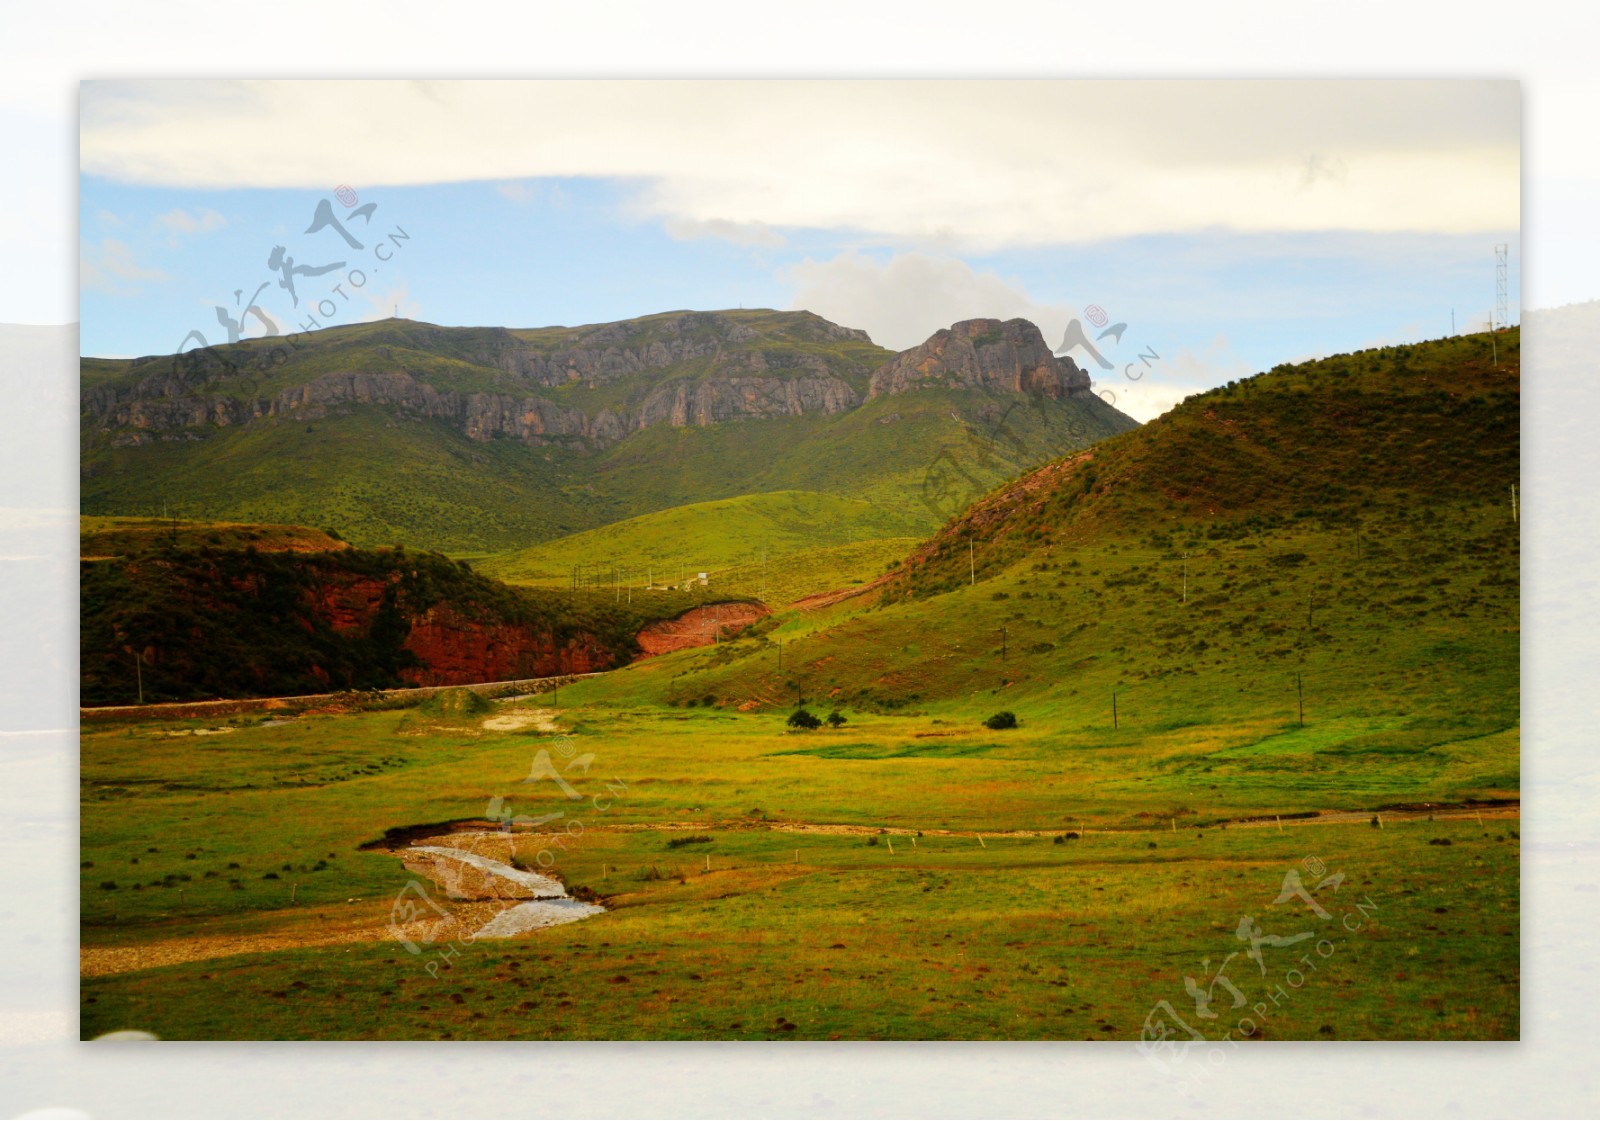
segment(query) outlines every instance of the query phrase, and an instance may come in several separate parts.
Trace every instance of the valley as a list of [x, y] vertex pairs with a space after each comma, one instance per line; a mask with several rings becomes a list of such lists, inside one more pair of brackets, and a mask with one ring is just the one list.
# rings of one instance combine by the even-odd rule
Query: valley
[[[167, 626], [162, 663], [176, 669], [188, 626], [235, 662], [288, 619], [342, 666], [406, 673], [397, 660], [439, 602], [475, 603], [480, 622], [526, 628], [552, 650], [584, 633], [610, 660], [536, 695], [492, 698], [446, 688], [424, 701], [354, 697], [338, 709], [85, 720], [81, 747], [83, 1034], [138, 1028], [172, 1039], [1159, 1039], [1163, 1029], [1229, 1039], [1516, 1039], [1520, 1031], [1520, 543], [1509, 487], [1519, 477], [1520, 341], [1515, 329], [1290, 364], [1190, 398], [1158, 420], [1046, 452], [1009, 470], [992, 445], [1023, 455], [1074, 397], [962, 382], [990, 366], [949, 362], [963, 331], [838, 378], [863, 402], [839, 412], [640, 429], [598, 454], [651, 480], [596, 523], [511, 544], [463, 533], [457, 555], [345, 542], [329, 496], [299, 523], [337, 529], [85, 521], [85, 619]], [[967, 451], [993, 471], [943, 517], [918, 500], [939, 431], [938, 411], [1008, 395], [1004, 440]], [[530, 899], [421, 866], [440, 846], [558, 883], [565, 898], [604, 909], [500, 938], [487, 924]], [[782, 486], [711, 495], [681, 482], [721, 454], [728, 486], [761, 454], [782, 463], [785, 432], [864, 425], [866, 443], [909, 422], [927, 434], [902, 444], [796, 443]], [[341, 572], [366, 572], [395, 605], [386, 639], [374, 613], [321, 631], [307, 589], [338, 587]], [[693, 647], [644, 649], [639, 634], [715, 604], [740, 605], [740, 628]], [[85, 634], [85, 690], [126, 691], [125, 642]], [[200, 586], [242, 614], [211, 632], [191, 593]], [[275, 583], [293, 592], [265, 611], [246, 591]], [[967, 340], [1026, 349], [983, 326]], [[738, 455], [723, 441], [773, 425]], [[485, 443], [538, 457], [553, 444]], [[550, 380], [536, 361], [504, 376]]]

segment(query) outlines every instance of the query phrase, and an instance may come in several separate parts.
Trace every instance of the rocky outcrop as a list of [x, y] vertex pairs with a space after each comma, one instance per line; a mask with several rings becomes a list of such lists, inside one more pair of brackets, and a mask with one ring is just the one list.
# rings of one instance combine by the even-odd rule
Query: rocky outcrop
[[[420, 664], [400, 670], [400, 675], [409, 685], [438, 686], [593, 672], [613, 667], [617, 659], [590, 635], [580, 634], [564, 640], [533, 625], [468, 615], [446, 600], [407, 617], [408, 629], [401, 647], [415, 654]], [[370, 632], [394, 582], [370, 577], [320, 583], [307, 596], [308, 606], [338, 634], [355, 637]]]
[[611, 668], [616, 663], [612, 655], [590, 636], [577, 636], [563, 642], [528, 625], [485, 622], [465, 617], [448, 604], [440, 604], [415, 618], [403, 646], [417, 655], [423, 665], [400, 671], [406, 682], [417, 685], [451, 685], [585, 673]]
[[534, 396], [441, 391], [405, 373], [333, 373], [268, 398], [248, 399], [215, 396], [131, 397], [125, 400], [108, 399], [103, 393], [85, 397], [85, 409], [102, 430], [159, 433], [203, 426], [226, 427], [277, 416], [317, 420], [343, 408], [361, 405], [380, 405], [410, 417], [448, 420], [470, 438], [480, 440], [508, 437], [535, 443], [564, 438], [579, 438], [608, 445], [643, 427], [663, 423], [678, 427], [699, 426], [746, 418], [841, 412], [858, 406], [861, 397], [844, 381], [831, 376], [804, 376], [796, 378], [744, 377], [671, 381], [649, 393], [635, 409], [622, 412], [602, 409], [592, 417], [575, 407]]
[[[458, 329], [399, 323], [358, 346], [359, 363], [394, 366], [378, 372], [334, 369], [272, 394], [257, 388], [279, 378], [286, 351], [263, 344], [187, 352], [183, 355], [132, 360], [126, 366], [135, 377], [90, 386], [80, 394], [83, 417], [120, 446], [280, 418], [313, 421], [357, 406], [380, 406], [407, 417], [445, 420], [473, 440], [509, 438], [535, 443], [576, 439], [604, 447], [651, 425], [698, 426], [743, 419], [844, 412], [861, 404], [859, 388], [870, 371], [826, 348], [833, 343], [870, 343], [865, 332], [844, 328], [806, 312], [788, 314], [765, 336], [735, 318], [717, 313], [681, 313], [560, 333], [559, 343], [541, 341], [546, 332], [531, 332], [532, 339], [504, 329]], [[518, 392], [463, 392], [438, 388], [427, 370], [439, 357], [465, 363]], [[553, 399], [551, 391], [574, 384], [594, 390], [632, 379], [641, 384], [617, 403], [592, 412]]]
[[[557, 341], [539, 342], [545, 332], [446, 328], [398, 323], [370, 338], [329, 342], [323, 365], [338, 359], [338, 346], [356, 347], [361, 365], [394, 363], [384, 371], [331, 370], [274, 393], [257, 389], [281, 377], [281, 358], [264, 344], [134, 360], [127, 369], [139, 377], [100, 382], [80, 394], [83, 418], [117, 445], [200, 438], [208, 430], [275, 420], [316, 420], [363, 406], [380, 406], [402, 417], [443, 420], [473, 440], [513, 439], [535, 444], [576, 441], [603, 448], [651, 425], [704, 426], [739, 420], [847, 412], [869, 399], [936, 385], [1063, 397], [1089, 396], [1089, 378], [1069, 359], [1054, 358], [1035, 325], [1023, 320], [967, 320], [896, 356], [874, 373], [850, 360], [861, 349], [829, 349], [831, 345], [871, 343], [864, 332], [838, 326], [806, 312], [789, 313], [764, 335], [732, 316], [715, 313], [680, 313], [563, 332]], [[441, 359], [467, 364], [511, 391], [467, 392], [437, 387], [430, 369]], [[557, 399], [565, 386], [597, 389], [632, 380], [639, 382], [594, 411]]]
[[1055, 358], [1036, 326], [1027, 320], [976, 319], [957, 322], [950, 329], [938, 331], [923, 344], [901, 353], [871, 376], [868, 399], [908, 392], [924, 387], [979, 388], [1040, 395], [1054, 399], [1091, 396], [1090, 379], [1070, 358]]

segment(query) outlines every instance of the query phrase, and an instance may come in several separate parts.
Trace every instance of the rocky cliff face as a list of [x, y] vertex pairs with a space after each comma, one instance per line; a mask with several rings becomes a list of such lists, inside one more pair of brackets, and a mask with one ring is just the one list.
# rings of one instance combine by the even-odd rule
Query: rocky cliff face
[[[563, 640], [549, 631], [529, 624], [468, 616], [449, 602], [441, 602], [407, 617], [408, 628], [401, 648], [415, 654], [420, 664], [402, 669], [400, 675], [408, 685], [437, 686], [591, 672], [613, 667], [618, 658], [591, 635], [581, 634]], [[306, 594], [307, 606], [341, 636], [360, 636], [370, 632], [393, 582], [369, 577], [318, 583]]]
[[871, 376], [868, 399], [927, 387], [982, 388], [1042, 395], [1055, 399], [1091, 396], [1090, 379], [1070, 358], [1055, 358], [1036, 325], [1024, 320], [973, 319], [956, 323], [950, 329], [938, 331], [922, 345], [901, 353]]
[[[281, 376], [266, 345], [130, 362], [127, 376], [85, 388], [80, 398], [85, 421], [120, 445], [138, 445], [157, 439], [198, 439], [208, 430], [278, 419], [315, 420], [360, 406], [381, 406], [404, 416], [445, 420], [473, 440], [509, 438], [532, 443], [579, 441], [603, 448], [651, 425], [705, 426], [743, 419], [845, 413], [868, 399], [938, 385], [1065, 397], [1089, 395], [1089, 378], [1068, 359], [1054, 359], [1037, 328], [1025, 321], [970, 320], [958, 323], [872, 372], [853, 355], [880, 355], [865, 334], [801, 312], [783, 314], [780, 327], [763, 334], [730, 314], [684, 313], [577, 330], [548, 345], [501, 329], [456, 329], [404, 323], [353, 352], [350, 361], [393, 369], [321, 372], [276, 393], [258, 394], [256, 385]], [[418, 359], [433, 355], [468, 365], [500, 384], [526, 391], [464, 392], [436, 387]], [[632, 381], [641, 385], [592, 410], [556, 399], [566, 385], [595, 390]], [[337, 364], [337, 352], [318, 364]]]
[[578, 636], [563, 642], [528, 625], [492, 624], [466, 618], [445, 603], [415, 618], [403, 646], [417, 655], [423, 666], [400, 671], [408, 683], [423, 686], [468, 684], [479, 682], [588, 673], [613, 667], [615, 658], [590, 636]]

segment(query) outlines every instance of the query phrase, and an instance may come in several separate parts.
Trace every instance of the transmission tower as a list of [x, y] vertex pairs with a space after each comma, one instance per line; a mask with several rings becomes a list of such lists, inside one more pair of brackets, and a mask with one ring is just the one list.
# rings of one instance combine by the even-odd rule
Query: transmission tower
[[1494, 329], [1500, 330], [1508, 327], [1508, 284], [1507, 280], [1508, 266], [1508, 245], [1503, 243], [1495, 246], [1496, 258], [1496, 303]]

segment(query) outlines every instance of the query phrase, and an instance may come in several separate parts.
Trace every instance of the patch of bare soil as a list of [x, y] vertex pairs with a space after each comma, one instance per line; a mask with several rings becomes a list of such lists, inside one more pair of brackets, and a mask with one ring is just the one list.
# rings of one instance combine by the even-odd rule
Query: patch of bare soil
[[722, 638], [727, 638], [771, 612], [764, 604], [745, 602], [729, 602], [696, 607], [674, 618], [649, 624], [638, 633], [637, 640], [642, 651], [641, 658], [712, 644]]

